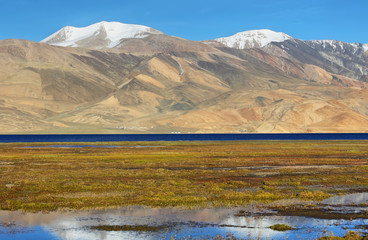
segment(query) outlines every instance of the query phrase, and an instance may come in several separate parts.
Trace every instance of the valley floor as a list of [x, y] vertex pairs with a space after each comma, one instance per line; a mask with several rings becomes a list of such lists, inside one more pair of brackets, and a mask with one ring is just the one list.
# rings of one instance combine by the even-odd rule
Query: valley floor
[[[235, 141], [115, 142], [91, 143], [0, 143], [0, 214], [3, 219], [0, 223], [0, 235], [6, 238], [15, 237], [22, 239], [29, 234], [32, 240], [42, 234], [47, 239], [68, 239], [69, 233], [73, 232], [73, 237], [88, 236], [92, 239], [98, 239], [103, 235], [119, 236], [123, 239], [137, 238], [152, 239], [366, 239], [368, 193], [368, 140], [338, 141], [321, 141]], [[137, 216], [136, 222], [127, 225], [133, 216]], [[333, 236], [346, 236], [341, 238]]]

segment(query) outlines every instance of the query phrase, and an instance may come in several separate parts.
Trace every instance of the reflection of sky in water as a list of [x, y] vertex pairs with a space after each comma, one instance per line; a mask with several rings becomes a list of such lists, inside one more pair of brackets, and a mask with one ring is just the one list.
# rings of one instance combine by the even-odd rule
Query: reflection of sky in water
[[[62, 239], [54, 233], [40, 226], [33, 226], [29, 227], [0, 227], [0, 239], [22, 240], [57, 240]], [[2, 217], [1, 220], [3, 220]]]
[[[234, 217], [238, 209], [209, 209], [197, 210], [165, 209], [157, 209], [138, 207], [133, 208], [114, 209], [103, 211], [73, 212], [44, 214], [40, 213], [28, 213], [0, 211], [1, 222], [13, 222], [17, 224], [13, 232], [11, 227], [0, 227], [0, 239], [62, 239], [69, 240], [100, 239], [104, 240], [131, 239], [170, 239], [173, 235], [178, 238], [191, 236], [198, 237], [215, 236], [219, 234], [224, 236], [228, 233], [234, 233], [236, 237], [270, 239], [315, 239], [323, 235], [323, 229], [336, 235], [344, 235], [350, 230], [355, 230], [356, 225], [368, 225], [368, 220], [325, 220], [301, 217], [283, 217], [279, 216], [261, 217]], [[108, 225], [146, 225], [155, 226], [166, 225], [170, 223], [176, 223], [171, 227], [158, 232], [113, 232], [90, 230], [89, 226]], [[278, 223], [283, 223], [297, 228], [297, 230], [284, 232], [277, 232], [268, 227]], [[353, 198], [360, 199], [368, 195], [354, 195]], [[337, 199], [333, 199], [332, 204], [336, 204]], [[345, 197], [344, 204], [348, 201]]]
[[348, 194], [346, 195], [333, 197], [325, 200], [321, 203], [328, 204], [336, 204], [340, 205], [347, 204], [360, 204], [367, 203], [368, 205], [368, 193], [356, 193], [352, 194]]

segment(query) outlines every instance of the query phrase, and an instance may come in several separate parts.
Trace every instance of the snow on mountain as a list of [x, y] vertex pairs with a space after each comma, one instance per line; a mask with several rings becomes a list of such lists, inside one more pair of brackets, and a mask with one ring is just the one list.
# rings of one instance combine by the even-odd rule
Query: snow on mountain
[[349, 43], [336, 40], [313, 40], [309, 41], [304, 41], [306, 44], [319, 51], [326, 51], [330, 53], [337, 54], [349, 54], [353, 55], [351, 57], [357, 56], [361, 54], [363, 54], [368, 50], [368, 46], [363, 45], [365, 44], [357, 43]]
[[368, 44], [364, 44], [363, 47], [365, 52], [367, 52], [368, 50]]
[[362, 45], [358, 43], [348, 43], [336, 40], [310, 40], [312, 41], [307, 41], [315, 45], [319, 45], [323, 47], [323, 48], [344, 49], [344, 46], [348, 46], [347, 45], [351, 47], [356, 48], [356, 49], [361, 48]]
[[292, 37], [284, 33], [280, 32], [276, 32], [266, 29], [261, 30], [253, 30], [249, 31], [241, 32], [229, 37], [219, 38], [215, 40], [229, 47], [238, 49], [255, 48], [253, 47], [259, 48], [263, 47], [272, 42], [282, 42], [289, 39], [292, 39]]
[[126, 24], [121, 23], [117, 22], [103, 22], [105, 21], [81, 28], [68, 26], [63, 28], [45, 39], [40, 41], [52, 45], [67, 47], [85, 47], [90, 45], [94, 48], [94, 44], [98, 48], [102, 48], [104, 47], [111, 48], [115, 47], [120, 44], [123, 39], [136, 38], [144, 38], [152, 34], [164, 34], [159, 31], [142, 25]]

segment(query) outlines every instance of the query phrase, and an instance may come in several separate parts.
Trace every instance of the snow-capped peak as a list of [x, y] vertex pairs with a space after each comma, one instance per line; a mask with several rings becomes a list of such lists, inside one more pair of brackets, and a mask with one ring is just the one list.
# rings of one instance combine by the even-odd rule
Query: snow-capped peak
[[152, 34], [163, 34], [156, 30], [146, 26], [140, 25], [129, 24], [125, 24], [118, 22], [107, 22], [103, 21], [89, 26], [80, 28], [69, 26], [65, 27], [40, 42], [47, 43], [53, 45], [59, 46], [82, 47], [105, 48], [103, 47], [111, 48], [115, 47], [120, 44], [123, 39], [136, 38], [144, 38]]
[[276, 32], [266, 29], [261, 30], [253, 30], [249, 31], [241, 32], [229, 37], [219, 38], [215, 40], [229, 47], [234, 48], [240, 49], [253, 48], [259, 48], [263, 47], [272, 42], [282, 42], [289, 39], [292, 39], [292, 37], [284, 33], [280, 32]]

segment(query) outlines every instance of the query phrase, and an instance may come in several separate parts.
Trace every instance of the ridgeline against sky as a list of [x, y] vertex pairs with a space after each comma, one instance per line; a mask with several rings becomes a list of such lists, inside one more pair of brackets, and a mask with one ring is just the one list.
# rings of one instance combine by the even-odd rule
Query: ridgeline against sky
[[124, 1], [112, 0], [100, 1], [94, 0], [86, 1], [56, 0], [51, 2], [44, 0], [16, 0], [10, 1], [0, 0], [1, 13], [0, 18], [0, 40], [11, 38], [39, 41], [65, 26], [83, 27], [101, 21], [116, 21], [125, 23], [146, 25], [170, 35], [192, 40], [205, 40], [229, 36], [242, 31], [258, 29], [270, 29], [289, 34], [299, 39], [309, 40], [314, 39], [334, 39], [349, 42], [355, 42], [368, 43], [368, 32], [363, 30], [368, 24], [366, 13], [368, 7], [368, 0], [354, 0], [350, 1], [338, 0], [302, 0], [298, 1], [290, 0], [275, 1], [271, 0], [261, 0], [257, 1], [249, 0], [215, 1], [206, 0], [202, 1], [189, 0], [184, 2], [164, 0], [150, 1], [146, 0], [134, 1]]

